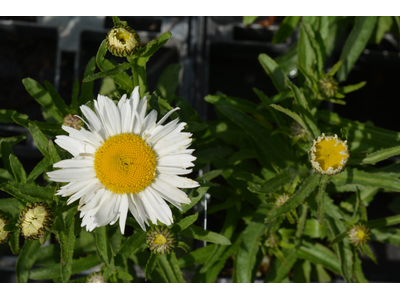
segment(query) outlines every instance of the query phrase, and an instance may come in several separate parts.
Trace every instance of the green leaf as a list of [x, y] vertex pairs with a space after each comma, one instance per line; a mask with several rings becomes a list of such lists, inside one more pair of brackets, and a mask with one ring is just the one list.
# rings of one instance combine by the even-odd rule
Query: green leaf
[[48, 157], [44, 157], [35, 167], [31, 172], [28, 177], [26, 183], [30, 184], [39, 176], [46, 170], [51, 166], [53, 165], [52, 161]]
[[396, 215], [394, 216], [388, 217], [375, 220], [368, 221], [368, 226], [370, 229], [383, 227], [384, 226], [391, 226], [395, 225], [400, 224], [400, 215]]
[[186, 282], [184, 280], [181, 272], [174, 252], [169, 253], [171, 254], [165, 255], [160, 255], [158, 259], [158, 263], [159, 267], [163, 270], [164, 276], [168, 283], [182, 283]]
[[209, 244], [209, 245], [197, 249], [188, 253], [181, 257], [178, 261], [179, 267], [184, 268], [191, 266], [195, 264], [202, 264], [206, 262], [217, 246], [217, 244]]
[[132, 254], [139, 249], [139, 247], [145, 243], [146, 232], [145, 232], [141, 230], [136, 230], [133, 235], [129, 236], [122, 245], [120, 249], [115, 258], [115, 264], [117, 267], [122, 265], [127, 258]]
[[293, 279], [294, 283], [310, 283], [311, 271], [311, 265], [310, 261], [306, 260], [297, 260], [295, 264], [294, 263], [293, 274]]
[[315, 51], [312, 46], [312, 44], [310, 40], [310, 36], [306, 30], [305, 25], [309, 28], [309, 24], [304, 23], [304, 21], [300, 23], [299, 38], [297, 46], [298, 60], [298, 67], [301, 72], [309, 81], [312, 87], [318, 79], [315, 72], [318, 72], [317, 66], [315, 66], [317, 59]]
[[48, 92], [36, 81], [30, 78], [26, 78], [22, 80], [23, 84], [28, 92], [42, 107], [43, 116], [47, 121], [52, 122], [62, 123], [65, 116], [59, 111], [52, 98]]
[[282, 282], [282, 281], [288, 273], [290, 271], [297, 260], [297, 250], [298, 249], [295, 248], [291, 249], [284, 249], [282, 250], [283, 254], [286, 259], [286, 264], [282, 263], [280, 260], [276, 259], [274, 261], [265, 277], [264, 282], [277, 283]]
[[369, 283], [369, 282], [365, 277], [363, 273], [361, 263], [362, 265], [361, 259], [360, 259], [356, 249], [354, 246], [353, 248], [354, 266], [353, 271], [354, 281], [358, 283]]
[[283, 168], [287, 166], [286, 159], [291, 159], [293, 155], [289, 150], [285, 144], [281, 142], [277, 136], [271, 136], [271, 132], [252, 118], [241, 112], [233, 108], [226, 106], [220, 106], [219, 109], [221, 112], [238, 125], [258, 144], [263, 155], [272, 162]]
[[164, 33], [157, 38], [151, 41], [145, 46], [138, 59], [138, 65], [141, 66], [145, 66], [150, 57], [166, 43], [172, 35], [170, 31]]
[[346, 41], [341, 54], [340, 59], [343, 60], [343, 65], [339, 70], [337, 76], [339, 81], [342, 82], [346, 80], [352, 68], [366, 46], [373, 32], [377, 18], [378, 17], [372, 16], [355, 16], [355, 24], [351, 32]]
[[282, 21], [279, 27], [272, 40], [273, 44], [277, 44], [285, 42], [287, 38], [291, 36], [295, 30], [299, 22], [301, 17], [299, 16], [286, 16]]
[[246, 283], [251, 282], [252, 275], [254, 267], [258, 268], [258, 266], [255, 266], [256, 260], [256, 256], [259, 250], [259, 238], [264, 234], [266, 230], [270, 225], [265, 224], [263, 220], [270, 210], [272, 205], [265, 204], [261, 204], [258, 208], [254, 213], [251, 221], [244, 231], [240, 247], [237, 254], [236, 261], [236, 269], [238, 272], [236, 275], [239, 283]]
[[173, 225], [174, 226], [170, 229], [176, 234], [184, 230], [196, 221], [198, 217], [198, 213], [195, 214], [190, 216], [189, 216], [183, 219], [177, 223]]
[[276, 112], [270, 108], [270, 106], [272, 103], [271, 101], [262, 91], [255, 88], [253, 88], [253, 91], [257, 94], [265, 108], [270, 112], [275, 121], [278, 125], [279, 127], [283, 127], [285, 123], [284, 124], [284, 120], [282, 120], [282, 115], [281, 117], [278, 113], [277, 115]]
[[257, 16], [243, 16], [243, 20], [242, 21], [244, 25], [250, 25], [259, 17]]
[[159, 255], [152, 252], [151, 253], [149, 260], [148, 260], [144, 271], [145, 275], [145, 280], [147, 281], [149, 277], [153, 271], [156, 265], [156, 263], [158, 259]]
[[22, 120], [27, 120], [28, 118], [28, 116], [24, 114], [20, 114], [14, 110], [9, 110], [3, 109], [1, 110], [0, 111], [0, 123], [13, 123], [15, 122], [13, 118], [16, 117]]
[[50, 82], [46, 81], [44, 83], [52, 99], [54, 104], [56, 107], [64, 117], [68, 114], [69, 114], [69, 109], [65, 102], [61, 97], [56, 90], [51, 84]]
[[108, 76], [113, 76], [123, 72], [130, 67], [131, 67], [131, 64], [128, 62], [126, 62], [115, 66], [112, 68], [102, 72], [97, 72], [99, 73], [89, 75], [83, 79], [83, 83], [85, 83], [96, 80], [96, 79], [101, 78]]
[[319, 264], [332, 271], [338, 274], [340, 273], [340, 266], [339, 261], [336, 257], [334, 253], [328, 248], [318, 243], [311, 243], [303, 241], [300, 247], [297, 252], [297, 256], [303, 259], [308, 260], [314, 264]]
[[181, 232], [182, 235], [196, 239], [213, 243], [225, 245], [230, 245], [231, 243], [227, 238], [217, 233], [208, 230], [204, 230], [203, 228], [193, 225], [192, 225]]
[[352, 160], [349, 161], [349, 163], [354, 164], [373, 164], [373, 165], [380, 161], [382, 161], [390, 157], [400, 154], [400, 146], [396, 146], [398, 147], [394, 147], [381, 150], [377, 151], [376, 152], [367, 154], [365, 157], [356, 158]]
[[114, 268], [114, 259], [111, 247], [107, 233], [107, 229], [106, 225], [101, 227], [97, 227], [94, 231], [95, 235], [96, 247], [100, 257], [105, 264], [110, 268]]
[[10, 165], [14, 175], [15, 180], [19, 183], [26, 183], [27, 179], [26, 178], [26, 173], [23, 167], [23, 166], [16, 156], [15, 156], [12, 154], [10, 154], [9, 161], [10, 161]]
[[338, 92], [342, 94], [346, 94], [360, 89], [365, 86], [366, 82], [367, 81], [365, 81], [358, 83], [359, 84], [344, 86], [346, 87], [339, 87]]
[[393, 23], [392, 17], [390, 16], [379, 16], [375, 27], [374, 33], [372, 37], [375, 44], [377, 44], [381, 43], [385, 33], [390, 30], [391, 27]]
[[271, 211], [269, 215], [265, 218], [265, 222], [269, 222], [272, 221], [278, 217], [286, 214], [294, 209], [305, 200], [314, 189], [318, 186], [319, 182], [319, 178], [320, 178], [318, 173], [312, 173], [303, 183], [294, 195], [291, 196], [288, 201], [281, 206]]
[[10, 248], [12, 252], [14, 255], [18, 255], [20, 250], [19, 243], [20, 230], [18, 227], [11, 235], [9, 242]]
[[29, 123], [29, 130], [40, 152], [46, 157], [50, 156], [49, 155], [48, 152], [48, 145], [49, 141], [46, 137], [41, 131], [35, 123]]
[[324, 195], [327, 184], [329, 181], [329, 176], [327, 175], [321, 175], [321, 177], [318, 194], [316, 200], [318, 204], [318, 212], [317, 214], [320, 225], [322, 225], [324, 217], [325, 210], [324, 203]]
[[288, 168], [290, 169], [288, 169], [283, 170], [283, 171], [267, 181], [265, 183], [261, 184], [250, 183], [248, 188], [251, 192], [261, 194], [269, 194], [274, 192], [280, 188], [288, 184], [294, 180], [298, 173], [296, 170]]
[[312, 133], [309, 130], [302, 118], [296, 113], [279, 105], [271, 104], [270, 106], [275, 109], [283, 113], [284, 113], [290, 117], [302, 126], [305, 130], [310, 139], [312, 139], [314, 138]]
[[[114, 65], [108, 60], [104, 58], [107, 52], [106, 40], [103, 40], [100, 46], [96, 56], [96, 63], [101, 71], [105, 71], [114, 68]], [[129, 95], [133, 91], [134, 87], [133, 80], [127, 73], [123, 72], [118, 74], [113, 77], [114, 82], [119, 85], [119, 88], [125, 90]], [[92, 89], [93, 91], [93, 82], [89, 82], [82, 85], [82, 90], [85, 85], [88, 85], [88, 92], [90, 89], [90, 99], [85, 100], [88, 101], [93, 100]], [[84, 78], [89, 75], [94, 73], [94, 66], [89, 69], [90, 62], [87, 68], [87, 72], [85, 72]], [[80, 101], [80, 103], [86, 103], [84, 102]]]
[[360, 185], [374, 187], [378, 187], [386, 189], [393, 191], [400, 191], [400, 180], [395, 178], [382, 175], [378, 174], [369, 173], [355, 169], [350, 168], [346, 168], [342, 173], [337, 174], [330, 179], [337, 186], [347, 184]]
[[258, 56], [258, 59], [260, 63], [268, 75], [271, 79], [275, 87], [279, 93], [282, 93], [288, 90], [286, 83], [288, 79], [286, 75], [280, 68], [276, 62], [269, 56], [268, 55], [263, 53]]
[[[93, 100], [93, 89], [94, 83], [95, 82], [92, 81], [88, 82], [83, 82], [81, 88], [81, 94], [79, 98], [79, 104], [81, 105]], [[94, 57], [92, 57], [88, 63], [85, 70], [83, 77], [84, 78], [86, 78], [91, 75], [94, 74], [96, 66], [96, 62]], [[100, 65], [99, 67], [103, 72], [104, 70], [100, 68]], [[113, 67], [109, 66], [111, 67], [107, 69], [111, 69]]]
[[182, 211], [180, 211], [182, 214], [186, 212], [190, 209], [203, 198], [205, 194], [208, 190], [210, 187], [210, 185], [208, 184], [202, 184], [202, 186], [201, 186], [196, 189], [191, 189], [189, 194], [188, 195], [189, 199], [191, 200], [190, 204], [182, 204]]
[[339, 60], [331, 69], [327, 74], [326, 72], [326, 76], [328, 76], [333, 77], [341, 66], [343, 62], [342, 60]]
[[17, 282], [20, 283], [27, 283], [30, 270], [35, 262], [38, 252], [39, 247], [40, 249], [40, 243], [37, 241], [25, 240], [25, 242], [21, 250], [16, 263], [16, 270]]
[[257, 109], [257, 105], [252, 102], [243, 99], [231, 97], [221, 96], [207, 95], [204, 99], [208, 102], [214, 105], [219, 106], [228, 106], [236, 109], [240, 111], [252, 113], [259, 113]]
[[155, 89], [158, 95], [159, 95], [164, 99], [169, 100], [167, 101], [171, 103], [171, 101], [175, 98], [177, 89], [179, 85], [179, 75], [181, 67], [180, 64], [171, 64], [166, 68], [165, 68], [163, 72], [160, 76], [159, 78]]
[[321, 133], [316, 124], [316, 120], [312, 115], [308, 105], [308, 103], [304, 95], [299, 89], [298, 87], [289, 81], [287, 83], [289, 87], [292, 91], [299, 108], [299, 113], [307, 127], [309, 132], [311, 132], [314, 136], [314, 138], [319, 137]]
[[0, 184], [0, 189], [17, 198], [22, 200], [22, 201], [30, 203], [35, 202], [44, 202], [53, 200], [53, 196], [55, 192], [55, 187], [43, 187], [13, 182], [9, 182]]

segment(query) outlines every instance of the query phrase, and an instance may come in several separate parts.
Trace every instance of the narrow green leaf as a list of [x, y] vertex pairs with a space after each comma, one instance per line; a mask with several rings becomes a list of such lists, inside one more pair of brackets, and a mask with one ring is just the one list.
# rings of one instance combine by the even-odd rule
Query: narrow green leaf
[[113, 268], [114, 266], [114, 260], [112, 251], [111, 247], [107, 233], [107, 227], [105, 226], [101, 226], [103, 227], [98, 227], [94, 230], [96, 243], [97, 250], [101, 259], [108, 267]]
[[359, 83], [358, 84], [345, 86], [343, 87], [339, 87], [338, 92], [344, 94], [346, 94], [360, 89], [365, 86], [365, 84], [368, 82], [364, 81]]
[[42, 154], [46, 157], [48, 157], [49, 156], [48, 151], [48, 145], [49, 141], [46, 137], [41, 131], [35, 123], [29, 123], [29, 130], [38, 148]]
[[237, 254], [236, 261], [236, 269], [238, 272], [236, 275], [239, 283], [247, 283], [251, 282], [253, 268], [257, 267], [259, 266], [255, 266], [257, 253], [259, 250], [259, 238], [264, 234], [266, 230], [270, 225], [265, 224], [263, 220], [270, 210], [272, 205], [265, 204], [261, 204], [258, 208], [254, 213], [251, 221], [244, 231], [240, 247]]
[[327, 175], [321, 175], [321, 180], [320, 182], [318, 194], [316, 200], [318, 204], [318, 212], [317, 214], [320, 225], [322, 225], [324, 217], [325, 210], [324, 203], [324, 195], [327, 184], [329, 181], [329, 176]]
[[68, 114], [69, 114], [69, 109], [65, 102], [61, 97], [56, 90], [51, 84], [50, 82], [46, 81], [44, 83], [52, 99], [54, 104], [58, 110], [64, 117]]
[[282, 120], [282, 116], [281, 116], [274, 111], [270, 106], [272, 103], [272, 102], [262, 91], [255, 88], [253, 88], [253, 91], [257, 94], [265, 108], [270, 112], [274, 119], [276, 123], [277, 123], [279, 127], [283, 127], [285, 123], [284, 124], [284, 120]]
[[202, 184], [202, 186], [201, 186], [196, 189], [191, 189], [189, 194], [188, 195], [188, 196], [191, 201], [191, 203], [189, 204], [182, 204], [182, 211], [180, 211], [182, 214], [186, 212], [190, 209], [203, 198], [206, 193], [210, 187], [210, 185], [208, 184]]
[[20, 283], [27, 283], [28, 281], [30, 270], [35, 262], [38, 252], [37, 250], [40, 248], [40, 243], [37, 241], [25, 240], [25, 242], [21, 250], [16, 263], [16, 270], [17, 282]]
[[[84, 104], [89, 101], [93, 100], [93, 88], [94, 84], [93, 80], [88, 82], [83, 82], [81, 88], [81, 94], [79, 98], [79, 103], [80, 105]], [[92, 57], [88, 63], [85, 70], [83, 77], [83, 78], [87, 78], [89, 76], [94, 74], [96, 66], [96, 62], [94, 57]]]
[[15, 175], [13, 169], [11, 165], [10, 157], [14, 154], [12, 150], [11, 145], [8, 141], [4, 139], [0, 139], [0, 152], [3, 162], [4, 166], [8, 173], [12, 178], [13, 181], [16, 180]]
[[26, 182], [29, 184], [30, 184], [39, 176], [53, 164], [51, 160], [47, 157], [44, 157], [35, 167], [31, 172], [28, 177]]
[[380, 161], [382, 161], [390, 157], [400, 154], [400, 146], [396, 146], [398, 147], [393, 147], [377, 151], [373, 153], [370, 153], [363, 157], [356, 158], [352, 160], [351, 161], [352, 164], [374, 164]]
[[184, 268], [191, 266], [195, 264], [202, 264], [206, 262], [209, 257], [213, 252], [217, 246], [217, 244], [209, 244], [209, 245], [197, 249], [188, 253], [181, 257], [178, 261], [179, 267]]
[[297, 260], [293, 268], [293, 279], [294, 283], [310, 283], [311, 271], [311, 265], [310, 261], [306, 260]]
[[97, 72], [99, 73], [89, 75], [83, 79], [83, 83], [86, 83], [101, 78], [108, 76], [113, 76], [123, 72], [128, 69], [132, 65], [128, 62], [126, 62], [115, 66], [112, 68], [102, 72]]
[[355, 282], [360, 283], [369, 283], [369, 282], [365, 277], [362, 270], [362, 263], [360, 258], [355, 247], [353, 247], [354, 266], [353, 272], [354, 280]]
[[284, 168], [287, 164], [286, 160], [292, 158], [293, 154], [288, 149], [286, 144], [282, 143], [277, 136], [271, 136], [271, 132], [252, 118], [241, 112], [233, 108], [226, 106], [218, 106], [219, 110], [226, 116], [238, 125], [258, 144], [263, 155], [272, 162], [280, 167]]
[[132, 254], [139, 249], [139, 247], [145, 243], [146, 232], [145, 232], [141, 230], [136, 230], [133, 235], [129, 236], [126, 240], [122, 245], [119, 251], [116, 256], [115, 260], [115, 264], [117, 267], [122, 265], [127, 258]]
[[381, 43], [382, 40], [386, 32], [389, 31], [393, 23], [392, 17], [390, 16], [378, 16], [377, 22], [375, 28], [373, 36], [372, 34], [373, 41], [377, 44]]
[[185, 283], [182, 273], [179, 266], [178, 261], [176, 257], [175, 252], [172, 251], [170, 254], [166, 255], [168, 261], [175, 276], [179, 284], [180, 283]]
[[297, 252], [298, 257], [309, 261], [315, 264], [319, 264], [332, 271], [340, 275], [340, 266], [339, 261], [336, 257], [334, 253], [328, 248], [318, 243], [311, 243], [303, 241], [300, 247]]
[[167, 100], [170, 102], [175, 98], [176, 92], [179, 85], [179, 75], [181, 67], [180, 64], [171, 64], [166, 68], [165, 68], [163, 72], [160, 76], [159, 78], [155, 89], [158, 95]]
[[342, 60], [339, 60], [331, 69], [327, 74], [326, 72], [326, 76], [328, 76], [333, 77], [341, 66], [343, 62]]
[[147, 281], [149, 277], [153, 271], [156, 265], [156, 263], [158, 259], [159, 255], [152, 252], [151, 253], [149, 260], [148, 260], [144, 271], [145, 275], [145, 280]]
[[310, 82], [311, 85], [313, 82], [317, 81], [317, 75], [313, 72], [318, 70], [316, 66], [317, 58], [315, 52], [313, 48], [307, 32], [304, 27], [304, 25], [310, 25], [304, 23], [304, 16], [303, 18], [303, 22], [300, 23], [299, 32], [299, 38], [297, 46], [298, 60], [298, 67], [300, 71]]
[[298, 249], [295, 248], [291, 249], [283, 249], [282, 251], [286, 260], [286, 264], [283, 264], [280, 260], [276, 259], [274, 261], [265, 277], [264, 282], [277, 283], [282, 282], [282, 281], [288, 273], [290, 271], [297, 260], [297, 250]]
[[271, 79], [275, 87], [279, 93], [282, 93], [288, 90], [286, 83], [288, 79], [286, 75], [280, 68], [276, 62], [269, 56], [268, 55], [263, 53], [258, 56], [258, 59], [265, 71]]
[[11, 235], [9, 242], [10, 248], [12, 252], [14, 255], [18, 255], [20, 250], [19, 243], [20, 230], [18, 227]]
[[[78, 210], [76, 208], [72, 208], [65, 217], [65, 221], [64, 225], [65, 231], [58, 231], [58, 239], [60, 243], [61, 247], [61, 258], [60, 262], [61, 268], [61, 278], [63, 282], [68, 282], [70, 277], [72, 274], [73, 259], [74, 247], [76, 238], [74, 233], [75, 223], [75, 214]], [[60, 214], [58, 219], [62, 221], [62, 217]]]
[[314, 138], [312, 133], [309, 130], [302, 118], [296, 113], [279, 105], [271, 104], [270, 106], [275, 109], [283, 113], [284, 113], [290, 117], [302, 126], [305, 130], [310, 139], [312, 139]]
[[299, 22], [301, 17], [299, 16], [286, 16], [282, 21], [279, 27], [272, 40], [273, 44], [277, 44], [285, 42], [287, 38], [291, 36], [296, 28]]
[[169, 39], [172, 35], [170, 31], [164, 33], [157, 38], [151, 41], [145, 46], [138, 59], [138, 65], [140, 66], [144, 66], [153, 54], [163, 46]]
[[259, 113], [257, 109], [257, 105], [252, 102], [243, 99], [223, 96], [207, 95], [204, 99], [208, 102], [214, 105], [219, 106], [228, 106], [236, 109], [243, 112], [254, 113]]
[[383, 227], [386, 226], [391, 226], [395, 225], [400, 224], [400, 215], [395, 215], [397, 216], [393, 216], [379, 219], [375, 220], [368, 221], [368, 226], [370, 229]]
[[196, 239], [223, 245], [230, 245], [231, 243], [227, 238], [217, 233], [208, 230], [204, 230], [203, 228], [193, 225], [192, 225], [181, 232], [182, 235], [190, 237]]
[[179, 282], [177, 277], [172, 266], [171, 265], [169, 260], [167, 257], [167, 255], [160, 255], [158, 259], [158, 264], [159, 266], [162, 270], [164, 274], [165, 278], [168, 283], [177, 283]]
[[9, 161], [10, 161], [10, 165], [14, 175], [15, 180], [19, 183], [26, 183], [27, 179], [26, 178], [26, 173], [23, 167], [23, 166], [16, 156], [12, 154], [10, 154]]
[[34, 80], [30, 78], [26, 78], [22, 80], [23, 84], [28, 92], [42, 107], [43, 116], [47, 121], [60, 123], [64, 120], [64, 115], [59, 111], [54, 102], [48, 91], [45, 90], [39, 83]]
[[294, 95], [294, 97], [298, 105], [300, 115], [304, 121], [304, 122], [308, 128], [308, 129], [314, 136], [314, 138], [318, 137], [321, 134], [319, 129], [318, 128], [316, 123], [316, 119], [313, 117], [309, 108], [308, 103], [304, 95], [299, 89], [298, 87], [289, 81], [287, 83], [289, 87], [292, 91]]
[[259, 17], [257, 16], [243, 16], [243, 20], [242, 21], [244, 25], [250, 25]]
[[284, 170], [264, 183], [260, 184], [250, 183], [248, 188], [251, 192], [261, 194], [269, 194], [274, 192], [280, 188], [288, 184], [294, 180], [298, 173], [296, 170], [292, 169], [289, 168]]
[[330, 179], [337, 186], [347, 184], [360, 185], [372, 187], [378, 187], [386, 189], [393, 191], [400, 191], [400, 180], [395, 178], [382, 175], [378, 174], [369, 173], [355, 169], [350, 168], [346, 168], [342, 173], [337, 174]]
[[197, 212], [196, 214], [189, 216], [183, 219], [177, 223], [173, 225], [172, 229], [171, 230], [176, 234], [184, 230], [196, 221], [198, 217], [198, 213]]
[[355, 24], [351, 32], [346, 41], [341, 54], [340, 59], [343, 60], [343, 65], [339, 70], [337, 74], [338, 80], [342, 82], [346, 80], [352, 68], [366, 46], [368, 41], [372, 34], [376, 23], [377, 17], [373, 16], [356, 16], [355, 19]]
[[0, 184], [0, 189], [17, 198], [29, 203], [34, 202], [52, 201], [55, 191], [54, 187], [44, 187], [36, 186], [28, 184], [24, 184], [13, 182], [4, 183]]
[[265, 222], [269, 222], [272, 221], [278, 217], [286, 214], [294, 209], [305, 200], [314, 189], [318, 186], [319, 182], [319, 173], [312, 173], [303, 183], [294, 195], [290, 197], [288, 201], [281, 206], [271, 211], [271, 213], [265, 218]]

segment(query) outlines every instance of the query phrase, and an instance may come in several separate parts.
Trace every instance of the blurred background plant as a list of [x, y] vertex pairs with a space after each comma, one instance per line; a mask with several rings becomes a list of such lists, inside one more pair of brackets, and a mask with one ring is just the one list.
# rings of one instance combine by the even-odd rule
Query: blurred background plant
[[[11, 232], [9, 243], [0, 247], [19, 255], [16, 265], [17, 280], [21, 282], [52, 279], [56, 282], [84, 282], [93, 278], [89, 273], [100, 272], [101, 280], [113, 282], [135, 282], [149, 280], [155, 282], [212, 282], [226, 280], [237, 282], [327, 282], [342, 280], [347, 282], [398, 281], [383, 268], [377, 276], [362, 270], [377, 270], [373, 263], [388, 259], [376, 253], [383, 244], [400, 246], [399, 237], [400, 210], [397, 197], [400, 190], [400, 170], [396, 158], [400, 153], [398, 128], [384, 129], [373, 124], [380, 105], [359, 96], [368, 87], [371, 74], [378, 74], [364, 65], [369, 55], [377, 65], [377, 51], [383, 52], [383, 59], [393, 58], [395, 63], [386, 68], [398, 66], [399, 17], [254, 17], [232, 18], [212, 17], [205, 22], [213, 36], [203, 37], [210, 50], [204, 54], [194, 46], [188, 48], [207, 63], [209, 75], [205, 76], [188, 60], [166, 66], [156, 80], [151, 81], [151, 63], [163, 64], [156, 56], [172, 38], [168, 29], [126, 60], [110, 56], [103, 41], [95, 57], [88, 61], [81, 84], [77, 81], [71, 86], [72, 96], [61, 96], [49, 82], [40, 83], [30, 78], [22, 80], [26, 90], [42, 107], [43, 117], [24, 114], [8, 108], [0, 111], [0, 121], [5, 124], [15, 123], [28, 129], [43, 157], [37, 165], [29, 166], [28, 160], [19, 160], [13, 152], [26, 135], [3, 137], [0, 144], [3, 163], [1, 189], [12, 196], [0, 200], [0, 209], [8, 219], [2, 230]], [[175, 237], [175, 248], [168, 254], [151, 253], [146, 244], [146, 235], [132, 218], [128, 217], [126, 234], [122, 236], [116, 225], [98, 228], [92, 234], [81, 229], [76, 206], [65, 206], [65, 199], [54, 195], [57, 186], [42, 175], [55, 161], [66, 157], [66, 152], [51, 143], [55, 136], [63, 133], [60, 126], [66, 115], [79, 113], [78, 104], [90, 104], [97, 91], [115, 100], [132, 91], [135, 85], [140, 85], [142, 95], [149, 93], [149, 105], [162, 116], [175, 105], [182, 108], [171, 116], [188, 123], [186, 130], [193, 133], [193, 146], [196, 158], [194, 178], [202, 185], [194, 191], [188, 191], [193, 204], [184, 208], [183, 214], [174, 210], [175, 224], [170, 229]], [[336, 134], [348, 143], [351, 155], [346, 170], [333, 176], [317, 174], [310, 165], [308, 152], [314, 139], [324, 133]], [[52, 207], [54, 223], [43, 246], [37, 241], [22, 240], [15, 224], [20, 213], [28, 203], [41, 201]], [[195, 82], [196, 92], [189, 91], [189, 75], [201, 77]], [[191, 30], [199, 29], [197, 22], [204, 24], [204, 19], [189, 20]], [[392, 112], [388, 112], [379, 123], [383, 128]], [[237, 44], [229, 39], [230, 32], [242, 48], [233, 50]], [[210, 93], [204, 98], [215, 109], [208, 109], [203, 100], [204, 92]], [[139, 33], [143, 43], [144, 36], [132, 23], [127, 23]], [[207, 89], [200, 87], [203, 79], [209, 84]], [[250, 51], [248, 40], [256, 41]], [[227, 75], [217, 86], [217, 78]], [[187, 65], [195, 69], [187, 73]], [[192, 99], [179, 96], [178, 91]], [[121, 20], [113, 18], [114, 25]]]

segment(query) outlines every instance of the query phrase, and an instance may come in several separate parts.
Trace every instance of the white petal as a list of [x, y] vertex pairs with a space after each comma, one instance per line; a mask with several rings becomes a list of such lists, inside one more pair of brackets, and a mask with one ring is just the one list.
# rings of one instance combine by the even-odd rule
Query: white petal
[[90, 183], [94, 179], [88, 179], [90, 180], [80, 181], [73, 181], [66, 185], [61, 187], [59, 191], [55, 194], [57, 195], [61, 195], [64, 197], [71, 195], [75, 193]]
[[177, 107], [176, 108], [172, 110], [165, 114], [161, 120], [156, 124], [159, 125], [163, 124], [168, 117], [174, 112], [180, 109], [181, 108]]
[[67, 182], [84, 180], [88, 180], [96, 177], [95, 169], [91, 168], [81, 168], [78, 173], [76, 169], [65, 169], [48, 172], [47, 174], [50, 178], [52, 181], [61, 182]]
[[146, 231], [145, 224], [144, 226], [144, 221], [141, 215], [140, 215], [133, 199], [133, 197], [131, 194], [127, 194], [128, 198], [128, 206], [131, 213], [134, 217], [143, 230]]
[[201, 185], [197, 182], [191, 179], [184, 177], [180, 177], [175, 175], [165, 174], [159, 174], [158, 177], [164, 181], [169, 183], [170, 184], [179, 188], [194, 188], [199, 186]]
[[125, 227], [127, 215], [128, 213], [128, 196], [125, 194], [123, 194], [121, 199], [119, 217], [119, 222], [121, 233], [124, 234]]
[[174, 167], [169, 167], [157, 166], [157, 171], [160, 173], [164, 173], [174, 175], [184, 175], [188, 174], [192, 172], [192, 169], [185, 169]]
[[195, 157], [191, 155], [170, 155], [168, 156], [164, 156], [159, 158], [157, 162], [157, 166], [172, 167], [176, 166], [174, 167], [187, 168], [192, 167], [195, 165], [191, 162], [197, 159]]
[[95, 192], [97, 190], [102, 186], [98, 180], [92, 180], [89, 184], [77, 192], [72, 196], [68, 199], [67, 204], [71, 204], [72, 203], [86, 194]]
[[160, 195], [166, 200], [172, 203], [173, 202], [183, 203], [188, 204], [190, 203], [190, 199], [188, 197], [184, 192], [164, 181], [158, 177], [157, 176], [151, 185], [152, 188], [159, 192]]
[[82, 158], [81, 158], [77, 157], [79, 158], [68, 159], [60, 161], [54, 164], [53, 167], [58, 168], [74, 168], [89, 167], [93, 167], [94, 165], [94, 159], [90, 157]]
[[103, 141], [107, 137], [103, 124], [99, 118], [93, 111], [93, 110], [88, 107], [84, 105], [83, 105], [80, 107], [82, 112], [85, 116], [89, 122], [90, 126], [90, 130], [93, 132], [98, 132], [103, 139]]

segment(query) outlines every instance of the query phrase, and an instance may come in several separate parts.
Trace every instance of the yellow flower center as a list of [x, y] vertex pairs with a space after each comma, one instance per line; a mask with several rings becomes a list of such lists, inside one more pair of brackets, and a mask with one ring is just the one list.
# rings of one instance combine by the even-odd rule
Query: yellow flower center
[[167, 241], [163, 235], [157, 235], [153, 242], [153, 244], [162, 245], [164, 245]]
[[26, 213], [22, 223], [22, 232], [25, 237], [26, 237], [37, 234], [39, 230], [43, 227], [43, 224], [48, 213], [47, 212], [45, 208], [46, 207], [40, 206], [40, 205], [28, 210]]
[[123, 194], [132, 193], [137, 193], [143, 190], [152, 183], [155, 177], [156, 160], [156, 156], [153, 150], [145, 143], [141, 137], [130, 133], [124, 133], [109, 138], [102, 146], [98, 148], [95, 154], [94, 166], [97, 177], [103, 185], [105, 187], [115, 193]]
[[334, 170], [341, 166], [342, 166], [342, 159], [346, 159], [348, 155], [341, 153], [342, 151], [347, 150], [345, 146], [341, 143], [338, 143], [335, 139], [328, 140], [324, 139], [315, 146], [316, 150], [315, 155], [316, 156], [315, 161], [317, 161], [322, 169], [325, 171], [331, 166]]
[[361, 230], [358, 230], [356, 233], [356, 238], [360, 240], [364, 240], [365, 236], [365, 232]]
[[6, 224], [4, 220], [0, 218], [0, 242], [6, 239], [8, 235], [8, 232], [4, 230], [4, 228]]

